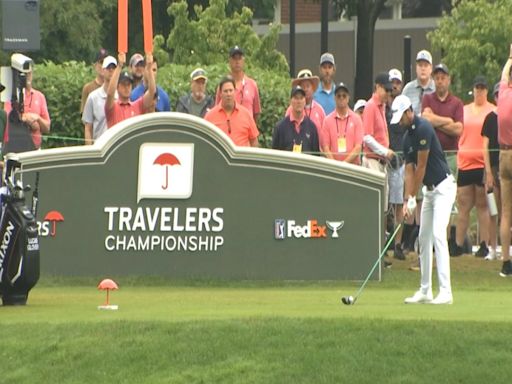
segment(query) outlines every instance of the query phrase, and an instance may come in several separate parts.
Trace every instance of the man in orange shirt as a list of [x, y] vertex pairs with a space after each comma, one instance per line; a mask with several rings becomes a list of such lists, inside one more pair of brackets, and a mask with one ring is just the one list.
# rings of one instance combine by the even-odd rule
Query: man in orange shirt
[[230, 137], [234, 144], [240, 146], [244, 146], [259, 147], [258, 138], [259, 132], [250, 111], [235, 101], [235, 82], [233, 78], [228, 76], [222, 79], [219, 84], [218, 89], [220, 92], [220, 102], [205, 115], [204, 119], [215, 125]]
[[323, 151], [326, 157], [359, 165], [360, 163], [360, 154], [362, 147], [363, 130], [361, 118], [349, 108], [350, 94], [347, 86], [343, 83], [338, 83], [334, 89], [334, 93], [336, 105], [335, 110], [326, 117], [323, 124], [323, 142], [320, 143]]

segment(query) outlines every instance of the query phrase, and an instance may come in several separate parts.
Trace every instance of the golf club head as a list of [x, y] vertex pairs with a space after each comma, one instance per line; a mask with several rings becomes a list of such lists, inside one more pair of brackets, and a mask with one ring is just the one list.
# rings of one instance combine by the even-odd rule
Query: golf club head
[[346, 305], [351, 305], [355, 304], [355, 298], [352, 296], [345, 296], [341, 298], [342, 303]]

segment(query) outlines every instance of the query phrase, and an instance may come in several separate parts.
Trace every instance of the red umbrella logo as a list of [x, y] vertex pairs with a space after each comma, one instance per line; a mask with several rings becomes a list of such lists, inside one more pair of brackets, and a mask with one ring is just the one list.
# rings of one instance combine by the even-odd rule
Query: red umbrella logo
[[166, 190], [169, 186], [168, 179], [169, 166], [177, 165], [181, 165], [181, 164], [177, 157], [174, 155], [170, 153], [163, 153], [158, 156], [155, 160], [153, 164], [163, 165], [165, 168], [165, 183], [166, 184], [162, 185], [162, 189]]
[[49, 221], [52, 223], [52, 227], [50, 235], [54, 237], [56, 233], [56, 222], [59, 222], [64, 221], [64, 218], [60, 212], [56, 211], [49, 211], [44, 218], [44, 221]]

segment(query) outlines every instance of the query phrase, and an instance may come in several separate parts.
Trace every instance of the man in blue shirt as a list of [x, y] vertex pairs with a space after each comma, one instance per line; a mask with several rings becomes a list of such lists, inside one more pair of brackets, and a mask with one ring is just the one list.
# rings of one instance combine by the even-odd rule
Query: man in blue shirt
[[314, 100], [320, 104], [323, 108], [326, 116], [332, 112], [335, 108], [334, 92], [335, 88], [334, 76], [336, 71], [334, 56], [330, 53], [324, 53], [320, 59], [319, 75], [321, 81], [319, 86], [313, 96]]
[[[157, 85], [157, 99], [155, 108], [155, 112], [166, 112], [171, 111], [170, 103], [170, 99], [167, 93], [161, 87]], [[130, 97], [130, 101], [135, 101], [144, 95], [147, 88], [145, 78], [142, 82], [133, 89]], [[152, 67], [152, 70], [154, 75], [155, 81], [157, 77], [158, 65], [155, 57]]]
[[[402, 209], [406, 219], [414, 214], [416, 206], [416, 194], [423, 183], [423, 203], [421, 209], [420, 229], [419, 236], [421, 278], [420, 289], [411, 297], [405, 299], [406, 304], [430, 303], [435, 304], [452, 304], [453, 300], [450, 275], [450, 258], [447, 240], [447, 228], [456, 193], [456, 184], [449, 168], [438, 138], [430, 122], [414, 114], [412, 104], [409, 98], [403, 94], [395, 98], [392, 105], [393, 116], [390, 124], [400, 123], [406, 130], [403, 140], [403, 151], [405, 158], [405, 195], [407, 202]], [[432, 290], [432, 277], [433, 247], [435, 251], [439, 285], [439, 295], [433, 299]]]

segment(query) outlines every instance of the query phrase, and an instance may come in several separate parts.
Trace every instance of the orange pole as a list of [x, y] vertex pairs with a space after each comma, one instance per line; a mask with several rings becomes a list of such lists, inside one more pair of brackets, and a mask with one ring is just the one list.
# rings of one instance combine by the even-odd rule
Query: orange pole
[[118, 52], [128, 53], [128, 0], [118, 0]]
[[142, 0], [143, 20], [144, 49], [145, 53], [148, 54], [153, 52], [153, 37], [152, 14], [152, 7], [151, 0]]

